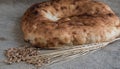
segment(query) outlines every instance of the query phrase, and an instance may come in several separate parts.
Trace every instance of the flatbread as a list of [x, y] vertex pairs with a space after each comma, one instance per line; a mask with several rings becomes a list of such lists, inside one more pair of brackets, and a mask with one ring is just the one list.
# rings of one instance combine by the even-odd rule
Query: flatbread
[[22, 30], [24, 34], [24, 40], [30, 43], [34, 46], [36, 47], [47, 48], [52, 48], [61, 47], [66, 45], [71, 46], [87, 44], [104, 42], [113, 40], [114, 39], [119, 36], [120, 32], [120, 23], [119, 19], [116, 15], [110, 8], [110, 7], [105, 4], [101, 2], [90, 0], [49, 0], [51, 1], [47, 1], [39, 3], [33, 5], [29, 8], [27, 10], [23, 16], [22, 19]]

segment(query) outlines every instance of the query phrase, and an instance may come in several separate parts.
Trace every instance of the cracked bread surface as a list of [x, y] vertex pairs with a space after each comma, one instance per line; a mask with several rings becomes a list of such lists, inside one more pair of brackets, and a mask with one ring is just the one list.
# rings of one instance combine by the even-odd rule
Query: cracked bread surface
[[49, 0], [51, 1], [40, 2], [42, 3], [37, 3], [33, 5], [29, 8], [27, 10], [23, 16], [22, 19], [22, 30], [24, 35], [24, 39], [27, 41], [28, 41], [34, 46], [44, 48], [53, 48], [60, 47], [66, 45], [77, 45], [93, 43], [97, 43], [102, 42], [109, 41], [116, 38], [120, 33], [120, 24], [119, 19], [111, 9], [110, 7], [105, 4], [101, 2], [90, 0]]

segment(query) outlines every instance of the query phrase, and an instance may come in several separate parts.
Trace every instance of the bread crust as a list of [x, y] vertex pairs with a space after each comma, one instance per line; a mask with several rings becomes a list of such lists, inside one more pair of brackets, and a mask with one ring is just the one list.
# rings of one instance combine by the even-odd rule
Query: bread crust
[[51, 48], [60, 47], [66, 45], [76, 45], [92, 43], [97, 43], [102, 42], [109, 41], [116, 38], [120, 33], [120, 23], [119, 19], [115, 14], [110, 8], [110, 7], [105, 4], [104, 3], [91, 0], [50, 0], [52, 1], [41, 2], [43, 3], [38, 3], [33, 5], [29, 8], [27, 10], [23, 16], [22, 19], [22, 30], [24, 34], [24, 38], [25, 40], [30, 42], [33, 46], [44, 48]]

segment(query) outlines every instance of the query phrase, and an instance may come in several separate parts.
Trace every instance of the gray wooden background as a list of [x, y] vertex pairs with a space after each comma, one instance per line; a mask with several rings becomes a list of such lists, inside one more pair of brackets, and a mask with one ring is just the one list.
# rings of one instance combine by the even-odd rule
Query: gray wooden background
[[[24, 44], [23, 37], [23, 36], [20, 29], [20, 19], [23, 14], [28, 7], [32, 4], [34, 3], [44, 1], [42, 0], [0, 0], [0, 69], [35, 69], [35, 67], [31, 65], [26, 64], [22, 62], [23, 63], [19, 63], [11, 65], [7, 65], [2, 62], [5, 58], [3, 54], [5, 49], [7, 49], [11, 47], [16, 47], [20, 46]], [[61, 62], [57, 63], [47, 66], [40, 68], [43, 69], [120, 69], [120, 41], [117, 41], [113, 43], [104, 48], [97, 51], [83, 56], [79, 55], [79, 57], [75, 58], [75, 59], [64, 62]], [[120, 0], [99, 0], [106, 3], [115, 11], [118, 16], [120, 16]]]

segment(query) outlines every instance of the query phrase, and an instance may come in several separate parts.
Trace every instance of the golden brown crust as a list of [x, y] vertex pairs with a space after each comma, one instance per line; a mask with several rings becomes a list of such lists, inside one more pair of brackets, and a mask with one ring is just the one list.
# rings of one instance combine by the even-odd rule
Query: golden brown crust
[[119, 19], [108, 6], [103, 3], [95, 1], [89, 0], [50, 0], [52, 1], [48, 1], [40, 3], [35, 4], [30, 7], [25, 13], [22, 20], [22, 28], [24, 35], [25, 40], [29, 40], [31, 44], [32, 44], [39, 47], [47, 47], [47, 48], [60, 46], [67, 45], [77, 45], [81, 44], [94, 43], [106, 41], [109, 41], [113, 39], [119, 35], [120, 33], [120, 24]]

